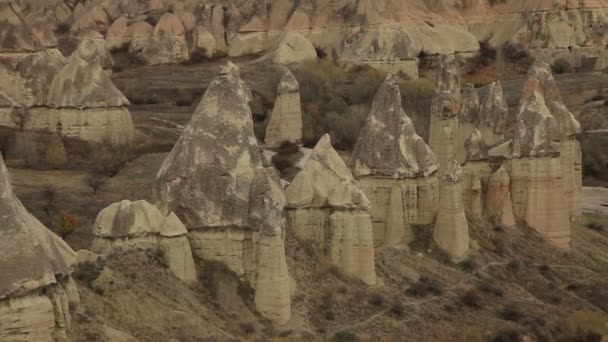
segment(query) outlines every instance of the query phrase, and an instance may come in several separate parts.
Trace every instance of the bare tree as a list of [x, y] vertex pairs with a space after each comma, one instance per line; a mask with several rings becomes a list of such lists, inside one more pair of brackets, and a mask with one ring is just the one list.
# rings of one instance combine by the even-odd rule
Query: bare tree
[[85, 181], [87, 186], [89, 186], [93, 192], [94, 197], [104, 186], [105, 186], [107, 181], [105, 176], [101, 174], [96, 173], [88, 177]]

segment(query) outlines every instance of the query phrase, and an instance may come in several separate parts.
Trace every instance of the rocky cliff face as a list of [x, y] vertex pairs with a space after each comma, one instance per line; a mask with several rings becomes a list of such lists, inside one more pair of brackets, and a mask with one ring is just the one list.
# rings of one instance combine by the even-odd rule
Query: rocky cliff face
[[[469, 1], [455, 1], [443, 0], [430, 2], [421, 0], [337, 1], [319, 0], [302, 2], [293, 0], [269, 1], [166, 0], [144, 2], [135, 0], [117, 1], [98, 0], [83, 2], [53, 0], [42, 3], [31, 0], [23, 0], [24, 18], [32, 27], [41, 44], [51, 48], [58, 43], [53, 32], [67, 31], [64, 35], [78, 37], [91, 30], [101, 33], [108, 39], [108, 47], [115, 49], [127, 47], [143, 61], [150, 64], [180, 62], [192, 56], [225, 54], [236, 56], [255, 54], [277, 46], [285, 32], [297, 32], [318, 47], [335, 52], [341, 59], [358, 63], [366, 63], [391, 72], [401, 72], [413, 78], [418, 76], [417, 57], [425, 55], [456, 55], [460, 58], [470, 57], [478, 51], [480, 41], [489, 41], [495, 48], [509, 43], [539, 54], [568, 57], [575, 66], [585, 57], [594, 58], [601, 55], [608, 38], [605, 28], [608, 20], [608, 2], [604, 0], [588, 1], [511, 0], [496, 2], [483, 0]], [[13, 34], [22, 46], [29, 47], [18, 30]]]
[[45, 227], [27, 211], [13, 192], [7, 170], [0, 156], [0, 248], [3, 252], [0, 256], [0, 270], [2, 275], [0, 279], [0, 340], [11, 341], [48, 341], [63, 340], [71, 322], [70, 307], [78, 303], [78, 293], [71, 278], [72, 268], [75, 262], [75, 254], [67, 244]]
[[248, 103], [252, 97], [249, 89], [241, 79], [238, 67], [229, 62], [219, 76], [211, 83], [183, 133], [159, 171], [154, 190], [155, 200], [164, 213], [173, 212], [184, 222], [189, 231], [188, 235], [195, 255], [202, 259], [221, 262], [255, 289], [255, 302], [259, 311], [267, 317], [279, 323], [286, 323], [290, 317], [290, 287], [284, 248], [284, 225], [281, 215], [285, 202], [278, 178], [272, 171], [264, 169], [259, 147], [253, 131], [253, 124]]
[[303, 169], [296, 176], [286, 190], [288, 205], [289, 226], [298, 238], [312, 242], [322, 250], [328, 251], [333, 263], [347, 275], [361, 280], [368, 285], [376, 285], [376, 279], [372, 220], [369, 212], [370, 203], [342, 159], [332, 147], [329, 136], [325, 135], [317, 144]]

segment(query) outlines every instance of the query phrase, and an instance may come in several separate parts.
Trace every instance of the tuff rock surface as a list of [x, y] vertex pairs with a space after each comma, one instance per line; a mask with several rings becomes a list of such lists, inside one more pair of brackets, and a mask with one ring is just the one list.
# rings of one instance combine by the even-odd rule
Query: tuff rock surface
[[108, 254], [116, 250], [144, 249], [161, 252], [165, 263], [171, 272], [178, 278], [188, 283], [192, 283], [198, 280], [190, 244], [186, 236], [188, 230], [172, 212], [167, 216], [163, 215], [155, 206], [145, 201], [139, 201], [133, 202], [125, 200], [111, 205], [100, 212], [93, 226], [93, 233], [95, 237], [91, 249], [92, 253]]
[[435, 79], [435, 86], [434, 95], [431, 106], [431, 119], [429, 145], [431, 149], [437, 155], [440, 174], [446, 169], [450, 161], [456, 159], [458, 155], [465, 156], [464, 148], [463, 140], [458, 138], [460, 127], [460, 123], [459, 114], [461, 110], [461, 102], [460, 73], [457, 59], [452, 56], [445, 56], [441, 58], [440, 66]]
[[510, 189], [510, 177], [504, 166], [500, 166], [492, 175], [489, 182], [485, 208], [487, 212], [488, 217], [492, 223], [506, 227], [515, 227], [515, 220], [513, 212]]
[[469, 250], [469, 238], [468, 225], [462, 200], [461, 185], [462, 170], [458, 162], [453, 160], [449, 165], [442, 179], [440, 201], [438, 213], [434, 228], [433, 235], [434, 240], [440, 248], [450, 256], [455, 261], [461, 260], [465, 257]]
[[273, 111], [266, 127], [265, 142], [266, 147], [278, 147], [284, 142], [300, 143], [302, 140], [302, 114], [299, 88], [299, 84], [293, 74], [288, 70], [283, 76], [278, 86], [277, 97]]
[[562, 141], [576, 133], [576, 126], [568, 110], [559, 99], [559, 93], [546, 63], [536, 61], [530, 68], [520, 101], [518, 120], [513, 147], [513, 159], [511, 163], [511, 183], [515, 218], [525, 220], [527, 224], [538, 231], [549, 241], [560, 247], [568, 248], [570, 240], [570, 212], [573, 205], [566, 196], [567, 188], [574, 188], [573, 175], [575, 171], [574, 161], [566, 163], [561, 155]]
[[43, 225], [28, 212], [13, 192], [7, 169], [2, 158], [0, 156], [0, 251], [0, 305], [0, 340], [21, 342], [32, 341], [53, 341], [66, 339], [66, 330], [71, 324], [70, 307], [79, 302], [78, 293], [71, 278], [72, 268], [76, 260], [76, 255], [67, 244]]
[[286, 323], [290, 317], [290, 286], [284, 247], [284, 226], [282, 211], [286, 201], [277, 176], [271, 171], [263, 168], [260, 150], [254, 134], [250, 108], [251, 91], [240, 78], [238, 67], [229, 62], [223, 69], [220, 75], [212, 81], [179, 140], [165, 160], [158, 174], [154, 189], [154, 195], [156, 202], [164, 213], [174, 212], [189, 229], [188, 237], [195, 255], [205, 260], [221, 262], [255, 289], [255, 302], [258, 309], [263, 315], [280, 324]]
[[490, 146], [494, 146], [502, 140], [505, 132], [508, 112], [508, 106], [505, 98], [504, 97], [502, 86], [500, 81], [496, 81], [490, 84], [487, 96], [481, 106], [480, 115], [479, 128], [485, 142]]
[[421, 137], [416, 134], [413, 123], [401, 107], [401, 97], [396, 77], [389, 75], [375, 96], [370, 113], [360, 133], [351, 158], [351, 169], [372, 204], [372, 217], [376, 245], [395, 244], [413, 238], [409, 224], [430, 224], [434, 220], [438, 203], [438, 178], [434, 175], [438, 167], [437, 158]]
[[374, 243], [369, 201], [355, 180], [345, 163], [332, 147], [329, 135], [325, 135], [317, 143], [304, 167], [296, 176], [286, 190], [289, 226], [297, 237], [305, 241], [311, 241], [321, 249], [329, 251], [332, 262], [342, 270], [346, 275], [354, 277], [369, 285], [376, 285], [376, 275], [374, 263]]

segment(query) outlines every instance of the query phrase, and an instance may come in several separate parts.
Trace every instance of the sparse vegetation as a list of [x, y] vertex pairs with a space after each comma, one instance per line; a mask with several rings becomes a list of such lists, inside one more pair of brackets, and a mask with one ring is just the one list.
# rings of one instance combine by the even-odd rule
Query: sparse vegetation
[[64, 210], [59, 213], [57, 220], [57, 224], [56, 233], [64, 240], [70, 235], [74, 232], [75, 228], [79, 225], [79, 221], [77, 217], [71, 212], [67, 210]]
[[556, 74], [563, 74], [572, 72], [572, 67], [569, 61], [564, 58], [559, 58], [552, 63], [551, 68], [553, 73]]
[[104, 268], [103, 262], [96, 262], [87, 261], [85, 262], [77, 264], [73, 274], [74, 278], [79, 281], [83, 283], [90, 288], [93, 288], [93, 283], [100, 275]]
[[426, 277], [420, 277], [420, 279], [409, 287], [405, 292], [405, 294], [412, 297], [416, 297], [437, 296], [442, 295], [443, 291], [443, 284], [436, 280]]
[[524, 315], [521, 311], [516, 305], [512, 304], [509, 304], [505, 306], [497, 313], [498, 317], [504, 320], [510, 321], [517, 322], [521, 321], [524, 317]]
[[88, 177], [87, 177], [85, 181], [87, 186], [92, 190], [94, 196], [97, 195], [98, 191], [102, 189], [106, 184], [107, 180], [105, 176], [101, 174], [94, 174]]
[[342, 331], [333, 335], [329, 340], [331, 342], [356, 342], [357, 338], [355, 334], [351, 332], [347, 331]]
[[459, 302], [463, 305], [467, 307], [475, 309], [479, 309], [483, 306], [482, 299], [477, 290], [475, 289], [470, 289], [462, 293], [459, 297]]
[[370, 304], [371, 304], [378, 307], [384, 306], [385, 302], [385, 297], [380, 293], [374, 293], [370, 296], [369, 300]]

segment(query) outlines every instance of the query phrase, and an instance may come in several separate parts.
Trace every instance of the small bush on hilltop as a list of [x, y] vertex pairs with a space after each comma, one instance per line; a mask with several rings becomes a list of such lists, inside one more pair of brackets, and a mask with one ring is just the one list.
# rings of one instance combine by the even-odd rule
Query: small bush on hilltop
[[553, 73], [556, 74], [562, 74], [569, 73], [573, 70], [569, 61], [563, 58], [559, 58], [552, 63], [551, 68]]

